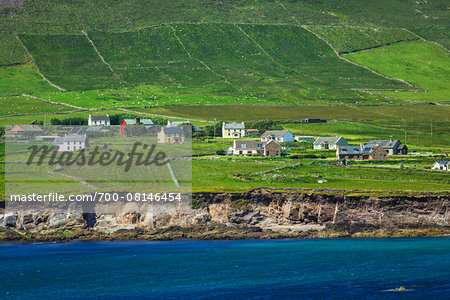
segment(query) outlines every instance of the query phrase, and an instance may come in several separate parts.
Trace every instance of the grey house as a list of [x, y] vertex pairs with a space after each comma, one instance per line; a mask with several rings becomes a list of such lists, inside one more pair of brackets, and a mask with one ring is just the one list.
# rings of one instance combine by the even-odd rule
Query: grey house
[[397, 139], [392, 139], [388, 140], [371, 140], [367, 142], [370, 144], [377, 144], [387, 151], [388, 151], [389, 155], [404, 155], [408, 154], [408, 150], [407, 146], [403, 144]]

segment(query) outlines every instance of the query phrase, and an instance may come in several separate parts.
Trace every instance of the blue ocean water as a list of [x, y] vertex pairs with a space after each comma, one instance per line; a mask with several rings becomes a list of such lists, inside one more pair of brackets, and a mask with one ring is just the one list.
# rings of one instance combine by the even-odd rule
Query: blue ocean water
[[[229, 299], [252, 298], [263, 299], [280, 298], [304, 299], [311, 298], [394, 298], [441, 299], [450, 298], [450, 238], [422, 238], [418, 239], [360, 239], [240, 241], [96, 242], [49, 243], [24, 245], [16, 244], [0, 244], [0, 298], [41, 299], [70, 299], [169, 298], [222, 298]], [[403, 286], [407, 291], [388, 291]]]

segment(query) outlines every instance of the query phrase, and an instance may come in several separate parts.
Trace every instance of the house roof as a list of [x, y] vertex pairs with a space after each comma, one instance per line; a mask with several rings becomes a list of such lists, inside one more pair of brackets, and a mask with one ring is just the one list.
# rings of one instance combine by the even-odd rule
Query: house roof
[[275, 138], [280, 138], [284, 136], [289, 130], [267, 130], [260, 136], [263, 138], [265, 138], [271, 136]]
[[379, 146], [376, 144], [368, 144], [370, 143], [363, 145], [362, 149], [362, 153], [369, 154], [375, 149]]
[[175, 127], [180, 126], [184, 124], [191, 123], [188, 121], [170, 121], [170, 125], [168, 126], [172, 126]]
[[91, 132], [97, 132], [105, 130], [109, 130], [107, 126], [101, 125], [98, 125], [94, 126], [89, 126], [86, 130], [86, 131]]
[[257, 129], [247, 129], [247, 131], [255, 132], [259, 132], [259, 130]]
[[242, 123], [224, 123], [224, 128], [227, 129], [245, 129], [245, 125]]
[[392, 139], [390, 140], [371, 140], [367, 142], [370, 144], [379, 144], [382, 148], [387, 149], [393, 149], [397, 144], [401, 144], [401, 143], [398, 139], [394, 140]]
[[[249, 149], [262, 150], [264, 145], [264, 143], [260, 141], [252, 140], [236, 140], [235, 143], [235, 149]], [[245, 148], [244, 146], [245, 144]]]
[[338, 150], [337, 150], [339, 154], [358, 155], [362, 153], [361, 150], [360, 146], [339, 146]]
[[109, 115], [105, 114], [107, 115], [90, 115], [91, 120], [98, 121], [99, 121], [103, 120], [108, 121], [110, 120]]
[[81, 135], [65, 135], [64, 137], [60, 137], [56, 138], [54, 144], [61, 144], [71, 142], [86, 142], [87, 140], [87, 135], [85, 134]]
[[163, 130], [165, 134], [184, 134], [184, 132], [183, 128], [177, 127], [164, 127]]
[[445, 166], [450, 163], [450, 161], [436, 161], [435, 164], [438, 164], [440, 166]]
[[140, 119], [140, 123], [144, 124], [145, 125], [152, 125], [154, 124], [152, 120], [150, 119]]
[[36, 125], [16, 125], [11, 130], [11, 131], [15, 131], [32, 132], [43, 132], [43, 129]]
[[342, 137], [343, 136], [336, 136], [334, 137], [318, 137], [314, 142], [315, 145], [318, 145], [323, 143], [328, 144], [334, 144], [338, 142]]

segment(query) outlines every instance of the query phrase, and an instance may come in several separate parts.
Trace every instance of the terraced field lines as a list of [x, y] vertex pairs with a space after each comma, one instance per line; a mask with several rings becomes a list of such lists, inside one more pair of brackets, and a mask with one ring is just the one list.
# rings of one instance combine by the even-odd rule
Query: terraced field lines
[[80, 110], [90, 110], [87, 108], [85, 108], [77, 106], [62, 102], [57, 102], [49, 100], [35, 96], [27, 94], [22, 94], [22, 96], [29, 98], [30, 98], [53, 104], [62, 105], [63, 105]]
[[281, 67], [282, 67], [265, 49], [254, 39], [247, 34], [238, 24], [233, 24], [249, 39], [265, 54], [276, 64]]
[[38, 74], [42, 77], [42, 79], [52, 86], [56, 88], [61, 91], [66, 91], [65, 89], [53, 83], [46, 78], [40, 71], [32, 55], [31, 54], [22, 42], [18, 36], [17, 33], [14, 33], [15, 37], [24, 49], [32, 61], [32, 62], [36, 69]]
[[194, 59], [196, 60], [204, 66], [205, 66], [205, 68], [217, 76], [222, 78], [228, 85], [232, 85], [231, 84], [227, 79], [226, 77], [216, 72], [209, 67], [206, 63], [201, 60], [197, 58], [192, 56], [191, 54], [186, 48], [184, 44], [178, 36], [175, 29], [172, 25], [168, 25], [172, 30], [175, 37], [177, 39], [181, 46], [189, 57]]
[[116, 75], [113, 69], [110, 64], [106, 62], [103, 56], [102, 56], [97, 48], [93, 42], [89, 37], [86, 31], [84, 30], [82, 30], [82, 32], [85, 36], [101, 60], [110, 70], [114, 75]]
[[[418, 89], [408, 90], [411, 91], [423, 91], [423, 90], [416, 87], [410, 83], [405, 80], [397, 78], [392, 78], [383, 74], [380, 73], [366, 66], [357, 63], [340, 55], [336, 49], [326, 40], [321, 37], [313, 31], [307, 28], [307, 26], [303, 25], [301, 27], [313, 34], [318, 38], [326, 43], [334, 52], [339, 58], [356, 66], [366, 69], [371, 72], [377, 75], [385, 78], [391, 80], [395, 80], [406, 84], [409, 86]], [[368, 89], [366, 89], [354, 89], [364, 91]]]

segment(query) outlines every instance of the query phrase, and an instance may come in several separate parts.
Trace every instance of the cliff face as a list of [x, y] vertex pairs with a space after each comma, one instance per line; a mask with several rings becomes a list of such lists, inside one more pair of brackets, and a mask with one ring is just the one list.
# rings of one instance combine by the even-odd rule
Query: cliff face
[[193, 208], [185, 206], [154, 208], [143, 214], [130, 213], [125, 210], [115, 215], [87, 214], [76, 213], [60, 214], [45, 213], [33, 214], [7, 214], [3, 212], [0, 216], [0, 240], [61, 240], [76, 239], [85, 240], [108, 239], [149, 239], [153, 240], [183, 238], [218, 239], [328, 237], [436, 236], [450, 235], [450, 199], [446, 196], [412, 197], [353, 197], [338, 195], [269, 192], [261, 189], [246, 193], [224, 194], [210, 193], [198, 193], [193, 195]]

